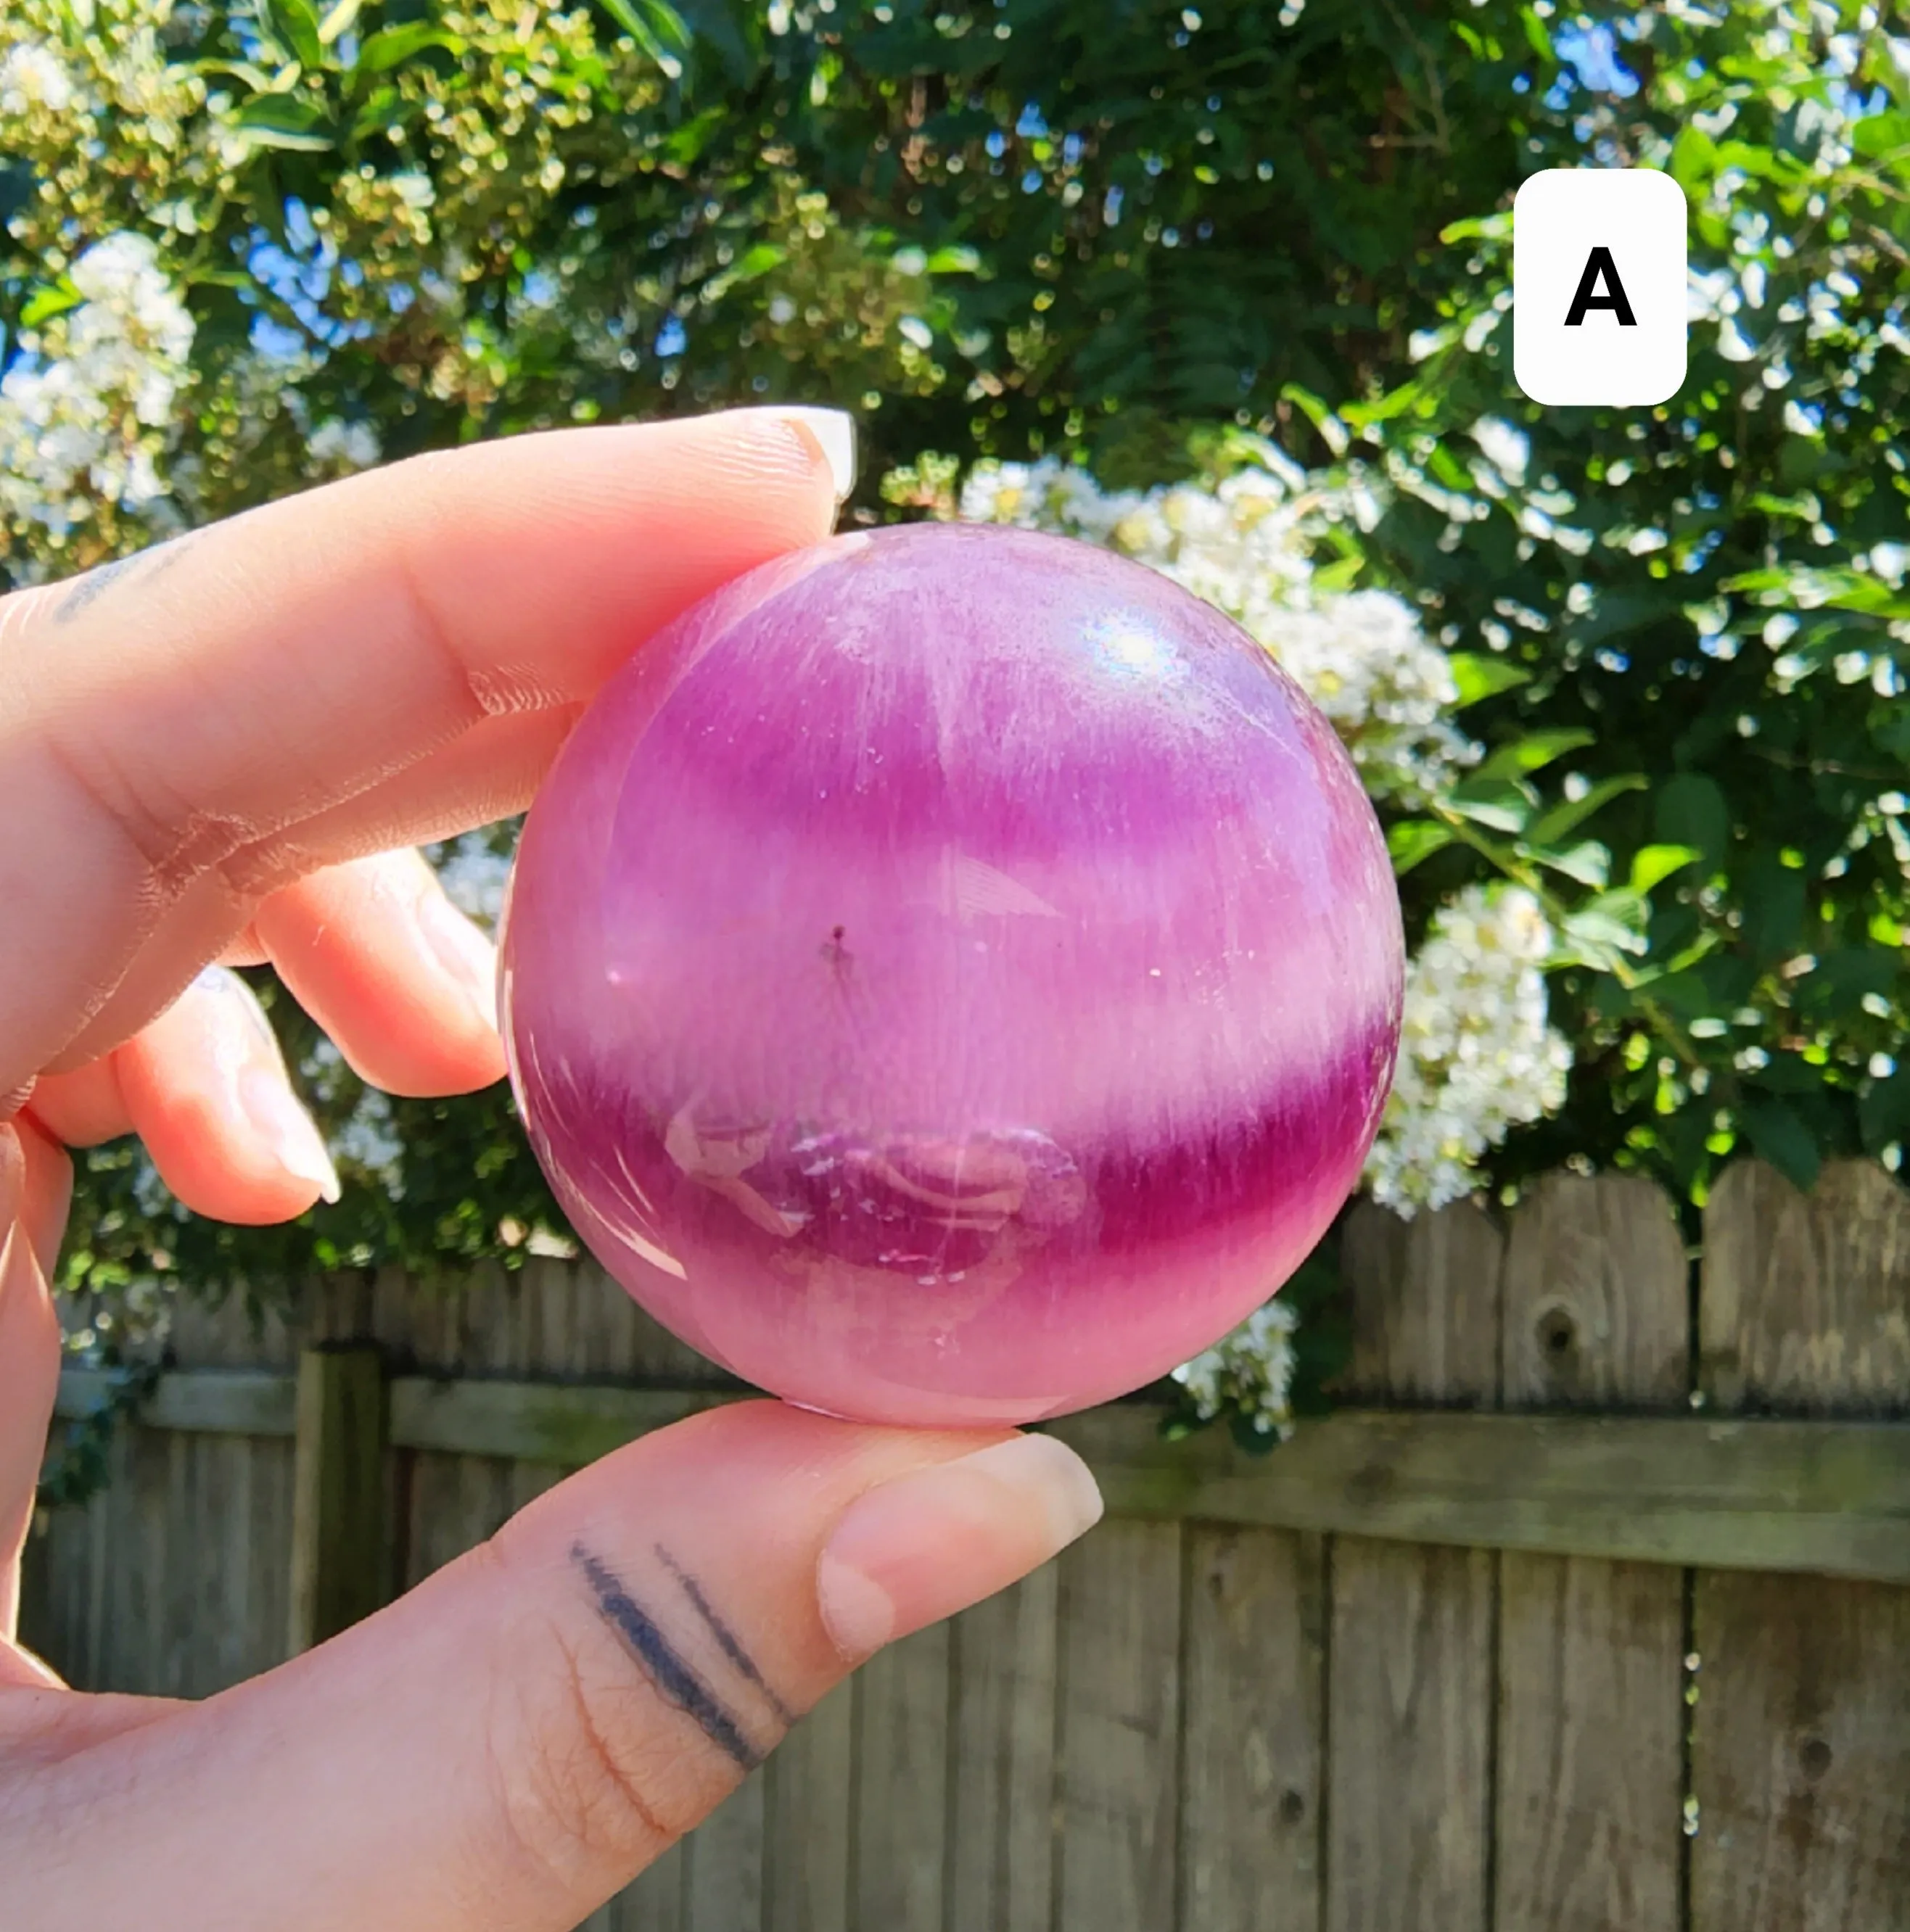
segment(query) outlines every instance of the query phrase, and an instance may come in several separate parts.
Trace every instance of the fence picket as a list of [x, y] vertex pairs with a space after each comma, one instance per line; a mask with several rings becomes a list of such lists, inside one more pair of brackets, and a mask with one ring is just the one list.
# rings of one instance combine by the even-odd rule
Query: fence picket
[[[1692, 1932], [1734, 1932], [1742, 1926], [1797, 1928], [1799, 1932], [1860, 1932], [1902, 1924], [1910, 1910], [1910, 1590], [1845, 1581], [1718, 1571], [1698, 1574], [1694, 1596], [1698, 1693], [1692, 1747], [1698, 1831], [1692, 1849]], [[1807, 1198], [1761, 1162], [1745, 1162], [1726, 1172], [1708, 1204], [1700, 1328], [1702, 1384], [1716, 1408], [1867, 1415], [1910, 1411], [1910, 1198], [1878, 1168], [1833, 1163]]]
[[1059, 1558], [1062, 1646], [1059, 1740], [1059, 1826], [1056, 1932], [1159, 1932], [1176, 1923], [1177, 1884], [1176, 1741], [1180, 1710], [1181, 1530], [1178, 1524], [1108, 1521]]
[[838, 1685], [796, 1726], [768, 1761], [765, 1793], [764, 1932], [849, 1932], [854, 1717], [854, 1684]]
[[1189, 1527], [1182, 1856], [1183, 1864], [1182, 1932], [1317, 1932], [1320, 1920], [1322, 1754], [1326, 1625], [1325, 1539], [1302, 1532]]
[[[1339, 1538], [1331, 1546], [1326, 1910], [1326, 1932], [1441, 1932], [1485, 1924], [1489, 1858], [1492, 1630], [1497, 1562], [1493, 1552]], [[1502, 1237], [1480, 1208], [1465, 1203], [1407, 1222], [1365, 1204], [1349, 1217], [1343, 1252], [1355, 1321], [1355, 1354], [1347, 1379], [1359, 1398], [1490, 1407], [1496, 1395]]]
[[1059, 1604], [1057, 1568], [1049, 1564], [1011, 1589], [962, 1615], [950, 1628], [954, 1743], [950, 1796], [949, 1932], [1048, 1932], [1051, 1924], [1056, 1821], [1055, 1745]]
[[[1501, 1556], [1494, 1875], [1497, 1924], [1568, 1932], [1677, 1932], [1682, 1847], [1683, 1574], [1672, 1568], [1507, 1552]], [[1559, 1175], [1544, 1180], [1518, 1208], [1509, 1234], [1503, 1300], [1503, 1398], [1509, 1406], [1684, 1407], [1689, 1331], [1686, 1256], [1670, 1202], [1659, 1188], [1637, 1178]]]

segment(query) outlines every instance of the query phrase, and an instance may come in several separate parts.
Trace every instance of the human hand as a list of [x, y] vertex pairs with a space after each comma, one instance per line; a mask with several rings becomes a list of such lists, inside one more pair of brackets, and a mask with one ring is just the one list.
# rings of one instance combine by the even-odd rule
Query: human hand
[[0, 600], [0, 894], [8, 948], [0, 986], [0, 1874], [6, 1924], [32, 1932], [136, 1922], [149, 1931], [518, 1931], [572, 1927], [713, 1808], [801, 1712], [876, 1648], [1011, 1582], [1091, 1525], [1101, 1505], [1085, 1466], [1050, 1438], [854, 1426], [757, 1401], [719, 1409], [638, 1442], [557, 1487], [395, 1606], [282, 1668], [202, 1703], [73, 1694], [14, 1642], [19, 1566], [60, 1365], [49, 1288], [70, 1193], [67, 1148], [135, 1130], [179, 1198], [202, 1214], [257, 1223], [296, 1216], [335, 1184], [261, 1015], [227, 964], [269, 961], [356, 1070], [387, 1090], [455, 1094], [500, 1077], [488, 941], [448, 904], [413, 847], [523, 808], [580, 710], [634, 646], [701, 596], [755, 563], [827, 534], [847, 424], [747, 410], [665, 426], [559, 432], [417, 460], [266, 508], [84, 578]]

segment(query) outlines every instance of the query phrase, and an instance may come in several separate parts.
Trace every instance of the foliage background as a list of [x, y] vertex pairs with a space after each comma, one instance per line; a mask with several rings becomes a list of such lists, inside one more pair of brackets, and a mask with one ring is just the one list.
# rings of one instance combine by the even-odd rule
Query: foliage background
[[[1497, 1190], [1560, 1162], [1642, 1167], [1696, 1208], [1719, 1165], [1746, 1142], [1802, 1183], [1833, 1150], [1899, 1159], [1910, 1117], [1904, 964], [1910, 742], [1902, 664], [1910, 651], [1910, 28], [1866, 4], [1562, 9], [1549, 1], [881, 0], [610, 0], [563, 12], [505, 1], [13, 1], [0, 25], [0, 541], [12, 581], [65, 574], [368, 460], [533, 428], [787, 399], [853, 408], [864, 440], [860, 520], [949, 511], [958, 478], [985, 460], [1078, 461], [1108, 490], [1218, 484], [1265, 439], [1363, 512], [1332, 522], [1315, 563], [1335, 590], [1392, 590], [1461, 664], [1465, 728], [1491, 755], [1438, 798], [1389, 811], [1414, 932], [1468, 884], [1512, 878], [1539, 898], [1556, 937], [1548, 994], [1574, 1058], [1563, 1106], [1504, 1140], [1480, 1173]], [[66, 1277], [123, 1330], [173, 1282], [254, 1291], [315, 1268], [516, 1259], [560, 1226], [501, 1091], [442, 1105], [367, 1097], [282, 1000], [273, 1015], [345, 1156], [345, 1199], [281, 1231], [224, 1229], [179, 1214], [125, 1144], [89, 1156]], [[1539, 168], [1617, 163], [1669, 168], [1692, 209], [1691, 368], [1680, 398], [1652, 412], [1535, 410], [1510, 380], [1509, 207], [1519, 181]], [[138, 237], [133, 254], [86, 267], [89, 247]], [[80, 337], [108, 312], [123, 319], [110, 343]]]

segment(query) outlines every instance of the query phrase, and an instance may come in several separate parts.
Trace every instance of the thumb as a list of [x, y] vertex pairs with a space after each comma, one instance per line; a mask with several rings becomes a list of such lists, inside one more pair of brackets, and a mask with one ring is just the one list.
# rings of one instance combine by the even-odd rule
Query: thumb
[[1101, 1502], [1086, 1465], [1053, 1438], [905, 1432], [845, 1424], [765, 1401], [716, 1410], [633, 1444], [539, 1498], [498, 1534], [374, 1618], [266, 1676], [67, 1758], [0, 1808], [0, 1859], [18, 1922], [53, 1931], [114, 1922], [203, 1932], [314, 1932], [349, 1924], [357, 1932], [566, 1932], [715, 1807], [806, 1710], [875, 1648], [1007, 1586], [1092, 1526]]

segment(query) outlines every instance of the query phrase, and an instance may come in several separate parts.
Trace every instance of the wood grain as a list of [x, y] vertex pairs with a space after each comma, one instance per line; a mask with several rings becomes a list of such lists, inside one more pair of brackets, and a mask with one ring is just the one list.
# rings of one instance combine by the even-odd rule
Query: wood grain
[[948, 1628], [942, 1624], [915, 1634], [876, 1654], [855, 1678], [855, 1779], [851, 1923], [857, 1932], [942, 1932], [949, 1747], [950, 1646]]
[[[1497, 1559], [1489, 1552], [1382, 1543], [1342, 1536], [1331, 1547], [1327, 1734], [1329, 1741], [1324, 1922], [1328, 1932], [1441, 1932], [1484, 1925], [1488, 1907], [1492, 1641]], [[1490, 1408], [1497, 1399], [1503, 1238], [1480, 1208], [1466, 1202], [1407, 1223], [1367, 1204], [1350, 1216], [1343, 1255], [1357, 1340], [1347, 1382], [1361, 1398]]]
[[[1698, 1696], [1692, 1742], [1698, 1832], [1692, 1846], [1692, 1932], [1730, 1932], [1743, 1925], [1797, 1927], [1802, 1932], [1870, 1932], [1910, 1917], [1910, 1592], [1860, 1583], [1722, 1574], [1698, 1576], [1693, 1594]], [[1833, 1163], [1806, 1197], [1761, 1163], [1747, 1161], [1726, 1172], [1708, 1204], [1700, 1324], [1702, 1382], [1718, 1408], [1773, 1407], [1810, 1413], [1877, 1415], [1910, 1410], [1910, 1199], [1881, 1169]]]
[[963, 1614], [950, 1627], [953, 1753], [950, 1799], [949, 1932], [1050, 1932], [1056, 1817], [1055, 1767], [1059, 1568], [1050, 1563], [1009, 1590]]
[[685, 1932], [762, 1932], [767, 1769], [758, 1767], [686, 1841], [683, 1847], [687, 1864]]
[[326, 1640], [380, 1608], [392, 1594], [385, 1460], [388, 1422], [384, 1365], [377, 1347], [362, 1345], [318, 1345], [303, 1352], [298, 1369], [290, 1547], [287, 1648], [295, 1654]]
[[[1682, 1849], [1683, 1574], [1673, 1568], [1509, 1552], [1501, 1558], [1494, 1871], [1497, 1924], [1512, 1928], [1542, 1923], [1558, 1932], [1678, 1932]], [[1689, 1370], [1688, 1263], [1671, 1204], [1660, 1189], [1638, 1178], [1551, 1176], [1518, 1206], [1509, 1234], [1503, 1298], [1503, 1396], [1508, 1403], [1684, 1408]]]
[[1188, 1532], [1187, 1655], [1181, 1844], [1183, 1932], [1317, 1932], [1321, 1910], [1322, 1760], [1326, 1685], [1325, 1552], [1322, 1539], [1310, 1534], [1198, 1526]]
[[[1634, 1560], [1910, 1580], [1910, 1425], [1901, 1420], [1818, 1420], [1697, 1414], [1501, 1414], [1436, 1410], [1342, 1410], [1308, 1426], [1271, 1459], [1242, 1454], [1218, 1430], [1176, 1443], [1160, 1438], [1156, 1410], [1138, 1402], [1093, 1412], [1051, 1425], [1094, 1466], [1111, 1515], [1246, 1525]], [[506, 1380], [455, 1382], [401, 1377], [391, 1383], [392, 1446], [561, 1470], [734, 1396], [731, 1393]], [[142, 1426], [195, 1433], [202, 1413], [222, 1432], [234, 1407], [224, 1371], [169, 1373]], [[62, 1414], [83, 1414], [99, 1396], [97, 1378], [74, 1371], [62, 1379]], [[277, 1413], [259, 1383], [247, 1405]], [[290, 1380], [267, 1378], [284, 1391], [290, 1416]]]
[[848, 1682], [839, 1686], [794, 1727], [767, 1762], [765, 1796], [764, 1925], [766, 1932], [850, 1932], [851, 1808], [853, 1802], [854, 1685]]
[[1158, 1932], [1174, 1924], [1177, 1911], [1179, 1791], [1176, 1766], [1181, 1699], [1181, 1530], [1167, 1524], [1104, 1522], [1059, 1558], [1062, 1650], [1059, 1732], [1059, 1828], [1056, 1932]]

